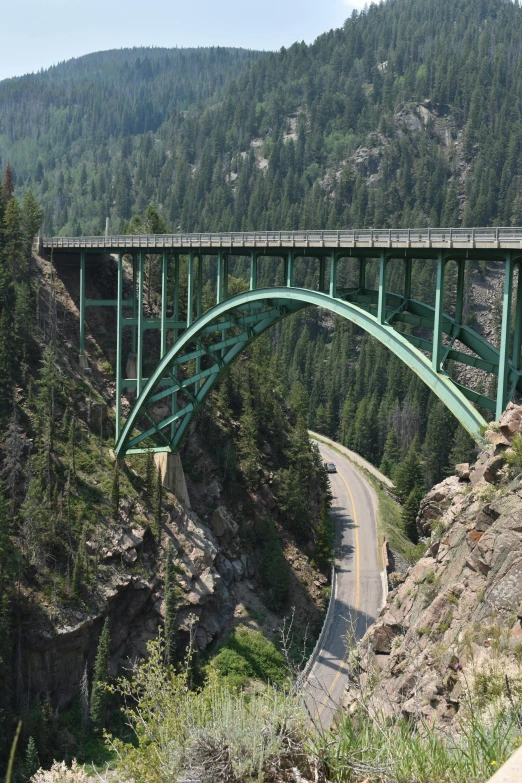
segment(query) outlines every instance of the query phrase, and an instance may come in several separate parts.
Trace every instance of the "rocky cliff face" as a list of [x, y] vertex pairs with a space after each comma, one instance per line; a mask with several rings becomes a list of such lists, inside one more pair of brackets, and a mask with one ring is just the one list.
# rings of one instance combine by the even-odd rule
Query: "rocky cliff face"
[[[146, 654], [146, 643], [157, 635], [164, 620], [164, 573], [167, 543], [173, 542], [180, 593], [178, 617], [178, 652], [183, 656], [192, 629], [199, 650], [222, 638], [239, 622], [271, 634], [278, 628], [282, 618], [266, 608], [267, 590], [263, 585], [259, 553], [244, 541], [244, 531], [278, 517], [277, 503], [268, 481], [261, 479], [257, 490], [248, 491], [237, 485], [233, 493], [220, 481], [219, 471], [196, 432], [191, 433], [182, 458], [193, 466], [193, 474], [186, 477], [193, 511], [185, 508], [172, 493], [164, 491], [162, 524], [159, 540], [153, 536], [154, 511], [139, 492], [121, 496], [117, 520], [106, 511], [110, 501], [100, 490], [100, 467], [96, 473], [81, 472], [81, 482], [94, 488], [99, 496], [96, 530], [85, 543], [90, 572], [89, 592], [79, 600], [43, 590], [36, 573], [33, 582], [21, 580], [17, 612], [19, 619], [14, 635], [16, 687], [19, 695], [49, 696], [56, 707], [63, 708], [77, 695], [84, 670], [92, 667], [104, 618], [110, 617], [111, 637], [111, 664], [113, 671]], [[77, 324], [74, 302], [76, 279], [73, 271], [62, 270], [61, 277], [52, 280], [52, 266], [42, 258], [34, 260], [40, 284], [40, 321], [44, 324], [53, 299], [59, 327], [60, 363], [62, 371], [77, 383], [84, 383], [74, 351]], [[283, 550], [290, 569], [289, 611], [294, 606], [296, 624], [305, 627], [319, 621], [327, 579], [313, 567], [283, 526], [278, 526]], [[85, 434], [92, 425], [96, 432], [103, 413], [104, 433], [110, 431], [109, 413], [114, 402], [114, 383], [103, 362], [104, 354], [97, 340], [111, 334], [110, 313], [107, 322], [97, 313], [96, 329], [89, 336], [91, 372], [87, 379], [98, 400], [70, 400]], [[99, 286], [110, 290], [112, 270], [109, 265], [98, 270]], [[130, 486], [140, 482], [139, 467], [129, 460], [126, 467]], [[22, 391], [19, 402], [23, 406]]]
[[[469, 697], [479, 707], [495, 699], [512, 699], [519, 694], [522, 683], [522, 478], [522, 465], [507, 465], [507, 455], [513, 452], [513, 437], [522, 434], [522, 407], [510, 404], [498, 426], [487, 431], [485, 446], [474, 466], [457, 465], [457, 473], [433, 488], [422, 501], [417, 522], [421, 534], [429, 537], [429, 546], [424, 557], [404, 575], [399, 576], [382, 612], [355, 652], [353, 661], [360, 675], [358, 680], [373, 708], [425, 718], [443, 724], [451, 723]], [[360, 697], [360, 688], [348, 688], [346, 704], [349, 709]]]

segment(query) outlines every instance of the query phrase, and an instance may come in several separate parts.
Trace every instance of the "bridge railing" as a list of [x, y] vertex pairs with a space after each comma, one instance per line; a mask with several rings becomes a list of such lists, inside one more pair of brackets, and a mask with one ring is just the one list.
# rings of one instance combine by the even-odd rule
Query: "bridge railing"
[[113, 248], [197, 248], [242, 247], [246, 248], [291, 246], [300, 247], [387, 247], [391, 246], [410, 247], [456, 246], [461, 247], [522, 247], [522, 228], [499, 227], [495, 228], [431, 228], [409, 229], [365, 229], [330, 231], [283, 231], [207, 233], [185, 233], [161, 235], [124, 235], [81, 237], [44, 237], [42, 241], [43, 247], [50, 249]]

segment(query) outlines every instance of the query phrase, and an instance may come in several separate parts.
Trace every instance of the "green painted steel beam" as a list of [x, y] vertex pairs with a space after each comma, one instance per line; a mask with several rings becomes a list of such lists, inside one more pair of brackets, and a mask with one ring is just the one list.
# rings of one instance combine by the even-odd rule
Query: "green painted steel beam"
[[502, 315], [501, 332], [499, 356], [499, 369], [495, 415], [497, 420], [499, 420], [508, 402], [508, 372], [510, 348], [511, 326], [512, 293], [513, 283], [513, 262], [512, 253], [506, 254], [504, 286], [503, 292]]
[[521, 366], [522, 332], [522, 259], [518, 263], [518, 274], [517, 291], [515, 307], [515, 320], [513, 340], [512, 364], [515, 369], [519, 370]]
[[79, 306], [80, 328], [80, 341], [79, 352], [80, 356], [84, 356], [85, 338], [85, 299], [86, 301], [85, 292], [85, 251], [80, 252], [80, 297]]
[[[108, 300], [86, 299], [84, 303], [84, 307], [96, 307], [111, 306], [118, 307], [118, 299]], [[122, 300], [122, 306], [132, 306], [133, 302], [131, 298], [131, 300]]]
[[443, 253], [439, 253], [437, 261], [436, 292], [436, 299], [434, 311], [433, 334], [432, 366], [435, 372], [439, 372], [441, 365], [443, 326], [443, 319], [444, 315], [443, 311], [444, 299], [445, 267], [446, 261]]
[[136, 324], [132, 330], [132, 350], [133, 354], [136, 354], [137, 348], [137, 297], [136, 293], [137, 277], [137, 259], [135, 253], [132, 256], [132, 314], [134, 319], [136, 319]]
[[167, 347], [167, 307], [168, 285], [168, 257], [166, 252], [164, 251], [162, 255], [162, 268], [161, 291], [161, 331], [160, 354], [160, 359], [165, 355]]
[[143, 384], [143, 335], [144, 331], [143, 326], [143, 310], [144, 288], [144, 254], [140, 251], [138, 259], [138, 291], [137, 314], [137, 360], [136, 364], [137, 368], [137, 390], [138, 398], [141, 393]]
[[417, 349], [409, 343], [407, 337], [387, 325], [378, 323], [377, 319], [352, 303], [343, 302], [319, 292], [290, 288], [281, 288], [262, 291], [250, 291], [218, 304], [190, 326], [163, 358], [137, 400], [125, 424], [116, 447], [116, 453], [121, 454], [153, 435], [158, 427], [163, 429], [178, 421], [170, 446], [176, 447], [190, 423], [193, 414], [202, 403], [207, 392], [217, 380], [223, 370], [250, 341], [279, 319], [266, 319], [255, 326], [253, 336], [243, 335], [213, 344], [206, 349], [211, 353], [223, 348], [223, 365], [219, 373], [214, 373], [207, 378], [194, 397], [197, 403], [192, 403], [137, 435], [132, 436], [132, 432], [138, 424], [143, 409], [157, 384], [169, 367], [177, 366], [181, 358], [185, 362], [195, 357], [193, 351], [186, 351], [185, 346], [189, 346], [205, 328], [214, 323], [218, 332], [221, 327], [219, 319], [226, 316], [229, 311], [246, 306], [257, 299], [267, 301], [286, 303], [288, 307], [281, 317], [304, 306], [314, 305], [328, 309], [333, 313], [352, 321], [384, 344], [421, 377], [457, 417], [468, 431], [478, 439], [482, 428], [486, 423], [480, 414], [461, 391], [446, 374], [434, 372], [430, 361]]
[[250, 275], [249, 286], [250, 290], [257, 290], [257, 267], [258, 253], [252, 249], [251, 253], [250, 264]]
[[385, 321], [387, 297], [386, 292], [386, 282], [387, 262], [388, 260], [386, 255], [383, 251], [380, 255], [379, 278], [378, 300], [377, 309], [377, 321], [382, 325]]
[[194, 288], [194, 255], [191, 251], [188, 256], [188, 269], [187, 301], [187, 320], [186, 324], [187, 328], [193, 323], [193, 310]]
[[117, 335], [116, 358], [116, 441], [119, 438], [121, 429], [121, 407], [122, 385], [122, 330], [123, 286], [122, 254], [118, 253], [117, 301]]
[[337, 258], [335, 252], [332, 251], [330, 255], [330, 272], [329, 295], [331, 298], [335, 298], [337, 295]]

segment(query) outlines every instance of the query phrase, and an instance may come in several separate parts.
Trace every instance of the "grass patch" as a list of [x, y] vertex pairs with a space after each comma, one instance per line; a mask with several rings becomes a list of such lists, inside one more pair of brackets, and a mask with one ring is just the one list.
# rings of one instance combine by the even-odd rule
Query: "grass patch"
[[226, 679], [227, 684], [235, 688], [244, 688], [253, 679], [280, 685], [287, 681], [289, 675], [287, 666], [282, 654], [273, 642], [266, 638], [261, 632], [252, 630], [240, 625], [227, 639], [214, 658], [210, 661], [208, 668], [218, 673], [219, 677]]

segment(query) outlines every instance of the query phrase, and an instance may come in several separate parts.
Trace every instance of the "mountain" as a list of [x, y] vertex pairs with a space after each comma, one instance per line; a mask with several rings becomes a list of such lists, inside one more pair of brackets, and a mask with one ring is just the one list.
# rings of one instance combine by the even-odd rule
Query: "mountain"
[[[104, 167], [117, 154], [127, 155], [132, 137], [155, 132], [168, 119], [179, 113], [201, 108], [220, 99], [225, 85], [253, 62], [265, 56], [262, 52], [217, 47], [192, 49], [135, 48], [100, 52], [62, 63], [45, 71], [0, 82], [0, 160], [9, 160], [16, 172], [18, 187], [31, 185], [39, 195], [49, 218], [54, 210], [60, 229], [70, 212], [77, 179], [79, 200], [72, 217], [88, 225], [96, 213], [94, 205], [99, 201], [105, 211], [106, 190], [111, 176], [98, 182], [90, 175], [99, 167]], [[83, 211], [80, 201], [95, 188], [94, 197]]]

